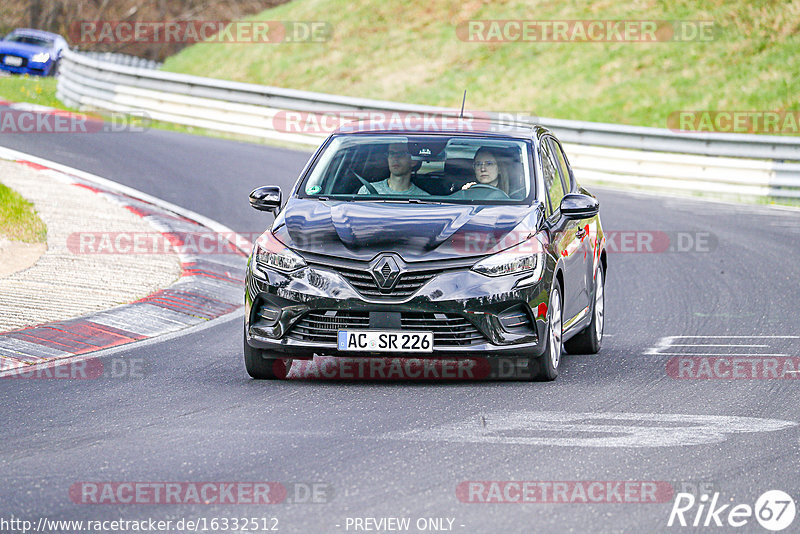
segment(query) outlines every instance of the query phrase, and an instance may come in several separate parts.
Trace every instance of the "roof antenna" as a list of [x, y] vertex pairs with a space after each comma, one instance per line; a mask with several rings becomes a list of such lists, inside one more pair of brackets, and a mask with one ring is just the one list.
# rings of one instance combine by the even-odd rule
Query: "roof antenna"
[[459, 118], [463, 118], [464, 108], [466, 96], [467, 91], [465, 90], [463, 95], [461, 111], [459, 117]]

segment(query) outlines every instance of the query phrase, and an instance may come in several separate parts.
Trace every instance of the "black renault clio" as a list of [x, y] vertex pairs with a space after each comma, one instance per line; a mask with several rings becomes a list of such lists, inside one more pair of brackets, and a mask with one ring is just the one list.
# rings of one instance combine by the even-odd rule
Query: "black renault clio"
[[313, 155], [283, 206], [280, 188], [266, 185], [251, 192], [250, 203], [257, 210], [277, 212], [274, 223], [257, 241], [248, 262], [245, 293], [244, 352], [246, 370], [254, 378], [284, 378], [293, 359], [308, 359], [314, 356], [446, 358], [510, 358], [529, 371], [525, 376], [546, 380], [556, 379], [563, 348], [572, 353], [597, 353], [603, 336], [606, 253], [597, 200], [577, 184], [561, 144], [545, 127], [488, 123], [394, 128], [364, 123], [346, 126], [331, 135]]

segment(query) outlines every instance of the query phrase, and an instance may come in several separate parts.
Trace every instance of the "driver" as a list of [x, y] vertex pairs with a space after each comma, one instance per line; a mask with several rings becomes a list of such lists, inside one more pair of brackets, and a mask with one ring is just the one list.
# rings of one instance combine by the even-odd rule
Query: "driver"
[[[411, 182], [411, 174], [413, 166], [412, 158], [408, 151], [407, 143], [391, 143], [388, 148], [387, 158], [390, 172], [390, 176], [386, 179], [371, 184], [379, 194], [385, 194], [419, 196], [425, 196], [430, 194], [425, 191]], [[366, 186], [362, 184], [362, 187], [358, 190], [358, 194], [369, 194], [370, 192]]]
[[473, 167], [476, 181], [470, 182], [464, 185], [461, 189], [468, 189], [473, 186], [478, 184], [492, 186], [508, 194], [508, 186], [506, 177], [501, 173], [497, 156], [493, 150], [487, 147], [481, 147], [475, 154], [473, 160]]

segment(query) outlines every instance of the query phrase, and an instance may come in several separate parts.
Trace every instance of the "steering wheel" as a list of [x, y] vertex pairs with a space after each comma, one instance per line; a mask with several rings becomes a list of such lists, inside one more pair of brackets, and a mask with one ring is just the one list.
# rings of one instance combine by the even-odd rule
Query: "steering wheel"
[[[497, 195], [492, 195], [486, 200], [505, 199], [510, 199], [510, 197], [503, 191], [493, 186], [486, 184], [475, 184], [466, 189], [461, 190], [468, 194], [471, 191], [477, 189], [487, 189], [491, 192]], [[491, 197], [494, 196], [494, 198]]]
[[362, 177], [351, 168], [350, 171], [367, 189], [372, 195], [379, 195], [379, 194], [375, 187], [368, 181]]

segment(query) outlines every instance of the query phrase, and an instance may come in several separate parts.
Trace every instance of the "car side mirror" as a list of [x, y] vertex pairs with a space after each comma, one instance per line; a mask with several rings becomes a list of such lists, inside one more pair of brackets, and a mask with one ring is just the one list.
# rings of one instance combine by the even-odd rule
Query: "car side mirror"
[[571, 193], [564, 196], [560, 204], [560, 210], [563, 216], [569, 219], [583, 219], [592, 217], [598, 214], [599, 210], [599, 202], [591, 196], [579, 193]]
[[253, 190], [249, 195], [249, 199], [251, 207], [260, 211], [274, 212], [280, 209], [282, 198], [282, 193], [279, 186], [263, 186]]

